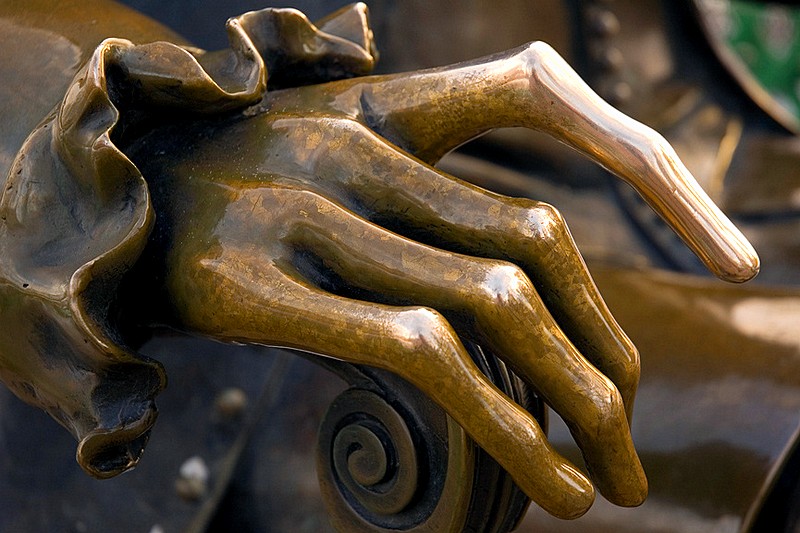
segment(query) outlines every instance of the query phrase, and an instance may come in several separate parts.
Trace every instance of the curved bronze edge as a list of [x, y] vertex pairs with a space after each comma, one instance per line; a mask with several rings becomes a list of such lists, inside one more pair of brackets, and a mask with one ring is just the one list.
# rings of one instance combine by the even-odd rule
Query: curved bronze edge
[[775, 489], [778, 482], [784, 469], [794, 454], [800, 452], [800, 426], [798, 426], [792, 435], [784, 449], [780, 454], [779, 458], [773, 463], [768, 473], [765, 481], [759, 490], [756, 498], [742, 520], [741, 531], [750, 531], [753, 527], [761, 514], [770, 496]]
[[[306, 352], [297, 352], [301, 356], [344, 379], [351, 387], [331, 404], [319, 431], [317, 449], [317, 472], [323, 498], [331, 523], [337, 530], [364, 533], [374, 533], [392, 530], [391, 523], [405, 531], [440, 531], [454, 533], [462, 530], [467, 521], [474, 472], [470, 467], [479, 452], [461, 427], [401, 378], [387, 372], [368, 367], [362, 367]], [[420, 479], [413, 503], [393, 516], [367, 511], [358, 503], [354, 504], [349, 500], [354, 497], [340, 485], [340, 476], [333, 464], [333, 457], [328, 455], [334, 445], [332, 431], [342, 429], [331, 418], [331, 411], [342, 411], [336, 404], [343, 397], [357, 391], [364, 393], [389, 406], [409, 426], [407, 430], [416, 435], [415, 447], [431, 448], [424, 450], [420, 458], [426, 462], [432, 452], [440, 454], [446, 462], [434, 466], [444, 467], [441, 486], [432, 488], [424, 479]], [[421, 493], [426, 496], [420, 501]]]
[[143, 453], [150, 435], [150, 431], [157, 418], [157, 411], [152, 401], [144, 416], [130, 424], [110, 429], [96, 429], [90, 432], [80, 440], [76, 452], [76, 459], [79, 465], [90, 475], [99, 479], [109, 479], [135, 467]]
[[[324, 501], [333, 525], [340, 531], [367, 533], [389, 532], [398, 529], [409, 532], [438, 531], [455, 533], [463, 531], [510, 531], [516, 529], [527, 511], [530, 500], [516, 485], [508, 474], [485, 452], [478, 447], [460, 426], [414, 387], [398, 376], [372, 367], [356, 365], [298, 350], [297, 354], [337, 375], [352, 386], [331, 404], [319, 431], [317, 469]], [[419, 459], [423, 463], [431, 459], [431, 450], [436, 448], [445, 460], [440, 487], [432, 489], [424, 476], [420, 480], [414, 498], [405, 507], [385, 515], [366, 508], [356, 495], [343, 482], [341, 469], [334, 465], [334, 436], [349, 426], [340, 421], [358, 422], [364, 419], [363, 412], [373, 410], [375, 401], [384, 406], [379, 411], [390, 410], [406, 423], [416, 447], [429, 448], [420, 452]], [[500, 360], [474, 343], [467, 343], [468, 349], [475, 362], [497, 386], [536, 417], [544, 430], [547, 426], [547, 410], [542, 400]], [[392, 485], [382, 497], [388, 499], [398, 489]], [[365, 398], [361, 403], [351, 401], [356, 394]], [[393, 446], [408, 444], [391, 440]]]
[[[229, 20], [227, 26], [232, 49], [223, 55], [237, 67], [230, 73], [214, 72], [211, 54], [165, 42], [137, 45], [125, 39], [105, 39], [73, 78], [60, 105], [26, 139], [12, 164], [0, 198], [0, 279], [9, 290], [39, 301], [46, 311], [44, 316], [73, 341], [83, 338], [79, 352], [99, 384], [109, 379], [104, 374], [118, 365], [143, 365], [153, 370], [146, 375], [147, 403], [167, 385], [163, 366], [128, 349], [110, 316], [114, 298], [123, 276], [132, 268], [143, 251], [152, 229], [154, 215], [145, 178], [115, 143], [114, 132], [130, 106], [162, 112], [165, 107], [204, 115], [242, 109], [259, 101], [266, 92], [268, 62], [279, 75], [282, 65], [263, 56], [275, 53], [278, 46], [300, 54], [299, 58], [289, 55], [286, 65], [296, 68], [304, 59], [316, 82], [369, 72], [374, 64], [372, 33], [365, 26], [359, 43], [347, 39], [367, 23], [365, 6], [357, 3], [323, 22], [331, 33], [323, 32], [292, 10], [266, 9]], [[80, 442], [76, 456], [84, 469], [95, 477], [110, 477], [134, 466], [145, 446], [149, 428], [155, 420], [154, 407], [136, 421], [125, 420], [112, 428], [104, 427], [102, 411], [124, 410], [124, 406], [100, 405], [86, 393], [76, 412], [63, 412], [59, 400], [29, 395], [22, 399], [43, 408], [69, 428]], [[14, 378], [24, 385], [36, 369], [23, 370]], [[315, 60], [340, 66], [335, 70], [316, 68]], [[105, 457], [113, 448], [120, 453], [115, 460]], [[20, 347], [4, 347], [13, 358]], [[281, 25], [292, 18], [286, 29]]]
[[768, 91], [764, 89], [758, 81], [751, 75], [741, 59], [731, 52], [715, 35], [709, 26], [707, 18], [704, 14], [706, 10], [703, 0], [692, 0], [693, 7], [697, 13], [700, 25], [706, 38], [714, 53], [741, 86], [746, 94], [763, 110], [782, 126], [794, 134], [800, 134], [800, 119], [782, 107]]

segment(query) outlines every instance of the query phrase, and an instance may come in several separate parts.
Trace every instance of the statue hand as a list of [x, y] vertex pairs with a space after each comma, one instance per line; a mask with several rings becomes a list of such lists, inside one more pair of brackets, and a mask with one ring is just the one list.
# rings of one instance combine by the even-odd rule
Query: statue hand
[[[207, 134], [202, 128], [188, 134], [200, 140], [188, 159], [170, 157], [141, 160], [144, 174], [158, 171], [168, 176], [169, 192], [158, 197], [193, 199], [188, 203], [156, 205], [164, 230], [180, 247], [168, 250], [171, 293], [179, 325], [222, 340], [285, 346], [389, 370], [410, 381], [442, 407], [507, 470], [530, 497], [556, 516], [575, 517], [586, 511], [594, 498], [589, 479], [551, 448], [535, 420], [496, 389], [473, 365], [461, 339], [474, 340], [502, 358], [565, 420], [583, 453], [593, 482], [608, 500], [620, 505], [639, 505], [647, 495], [647, 482], [631, 440], [629, 421], [639, 377], [639, 356], [606, 307], [560, 214], [549, 204], [497, 195], [445, 174], [388, 141], [381, 133], [393, 134], [397, 113], [366, 120], [369, 100], [359, 96], [356, 111], [327, 107], [323, 102], [348, 101], [354, 92], [377, 94], [382, 84], [417, 81], [425, 75], [369, 78], [277, 92], [267, 97], [252, 116]], [[670, 169], [653, 165], [647, 173], [656, 206], [673, 206], [678, 198], [695, 193], [687, 172], [677, 182]], [[673, 219], [678, 227], [716, 223], [720, 212], [702, 208], [690, 219], [676, 209]], [[170, 154], [177, 131], [168, 128], [148, 150]], [[720, 242], [742, 246], [742, 237], [717, 224]], [[403, 144], [412, 145], [424, 137], [411, 135]], [[693, 238], [702, 235], [695, 227], [686, 232]], [[675, 197], [663, 192], [673, 186]]]
[[[533, 500], [555, 515], [569, 519], [585, 513], [595, 497], [590, 479], [552, 449], [533, 417], [501, 393], [478, 370], [463, 345], [463, 338], [484, 345], [510, 365], [566, 422], [583, 453], [592, 480], [607, 499], [619, 505], [638, 505], [645, 499], [648, 484], [631, 440], [629, 421], [639, 377], [639, 355], [606, 308], [558, 211], [545, 203], [499, 196], [441, 172], [430, 166], [448, 150], [494, 127], [523, 126], [545, 130], [611, 169], [635, 186], [718, 275], [740, 282], [756, 274], [759, 260], [748, 243], [705, 195], [661, 137], [604, 104], [547, 45], [537, 43], [483, 61], [417, 73], [354, 79], [269, 92], [254, 106], [264, 88], [263, 67], [243, 25], [259, 23], [256, 13], [232, 21], [232, 35], [242, 34], [235, 68], [225, 68], [225, 56], [194, 56], [165, 42], [137, 47], [128, 42], [107, 41], [98, 50], [60, 109], [52, 131], [39, 130], [26, 149], [31, 153], [53, 145], [51, 134], [62, 144], [58, 163], [29, 168], [20, 158], [15, 187], [29, 183], [23, 201], [8, 193], [8, 226], [50, 252], [53, 228], [22, 224], [23, 216], [61, 209], [66, 244], [90, 239], [91, 246], [70, 248], [69, 283], [51, 283], [79, 318], [77, 335], [96, 336], [103, 351], [115, 346], [106, 323], [110, 303], [96, 294], [115, 286], [122, 271], [139, 258], [137, 276], [167, 300], [163, 306], [174, 326], [225, 341], [283, 346], [389, 370], [408, 380], [446, 410], [514, 479]], [[158, 111], [173, 105], [190, 112], [147, 123], [150, 133], [130, 127], [119, 132], [119, 153], [109, 135], [117, 120], [115, 104], [142, 108], [149, 98]], [[116, 64], [135, 90], [112, 93], [131, 102], [113, 102], [106, 93], [105, 64]], [[81, 178], [72, 183], [60, 178], [58, 194], [29, 194], [43, 181], [41, 172], [60, 172], [64, 169]], [[212, 83], [202, 66], [228, 77], [241, 73], [246, 82], [230, 84], [238, 93]], [[78, 207], [57, 204], [69, 191]], [[197, 115], [215, 109], [225, 114], [210, 120]], [[32, 253], [23, 266], [52, 256]], [[361, 48], [352, 61], [361, 68], [366, 55]], [[3, 237], [14, 243], [24, 241], [10, 230]], [[157, 218], [151, 234], [149, 200]], [[186, 78], [175, 84], [169, 69]]]

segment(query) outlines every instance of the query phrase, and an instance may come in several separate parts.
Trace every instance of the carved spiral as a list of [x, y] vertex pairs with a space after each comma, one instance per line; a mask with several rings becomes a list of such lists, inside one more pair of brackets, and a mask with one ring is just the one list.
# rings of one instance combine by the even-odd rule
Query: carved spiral
[[355, 389], [350, 389], [337, 398], [330, 408], [321, 432], [331, 447], [328, 455], [338, 487], [345, 492], [351, 504], [357, 507], [362, 515], [373, 517], [375, 522], [386, 521], [386, 517], [402, 513], [411, 503], [417, 491], [419, 470], [416, 448], [405, 421], [383, 398], [371, 391]]
[[[317, 460], [321, 491], [332, 523], [337, 530], [357, 533], [398, 531], [415, 532], [452, 532], [477, 531], [495, 533], [512, 530], [527, 507], [528, 500], [513, 483], [509, 475], [471, 441], [461, 428], [441, 410], [413, 387], [394, 375], [370, 368], [347, 367], [333, 368], [353, 385], [331, 403], [320, 428]], [[478, 366], [505, 392], [543, 420], [543, 406], [535, 397], [529, 398], [523, 386], [495, 357], [486, 355], [477, 345], [469, 345], [469, 349]]]

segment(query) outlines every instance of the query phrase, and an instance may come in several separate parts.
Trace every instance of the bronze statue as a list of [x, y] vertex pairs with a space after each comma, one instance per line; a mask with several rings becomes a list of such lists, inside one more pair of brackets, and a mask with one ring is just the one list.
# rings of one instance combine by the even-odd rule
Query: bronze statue
[[[133, 467], [141, 456], [156, 415], [154, 399], [167, 379], [158, 363], [138, 355], [134, 347], [147, 328], [160, 324], [226, 342], [282, 346], [392, 371], [422, 389], [507, 470], [525, 493], [552, 514], [569, 519], [584, 514], [594, 499], [592, 485], [580, 471], [553, 451], [535, 420], [481, 375], [462, 344], [474, 340], [500, 356], [564, 418], [582, 451], [594, 483], [613, 504], [630, 506], [642, 503], [648, 487], [628, 430], [639, 374], [638, 353], [606, 308], [559, 213], [548, 204], [496, 195], [433, 168], [445, 153], [493, 128], [519, 126], [541, 130], [570, 145], [632, 184], [718, 277], [741, 283], [758, 273], [758, 259], [750, 245], [708, 198], [661, 136], [603, 103], [549, 46], [537, 42], [495, 57], [429, 71], [368, 77], [376, 58], [364, 4], [355, 4], [313, 24], [297, 11], [272, 9], [244, 14], [228, 22], [231, 50], [206, 53], [133, 14], [112, 21], [116, 5], [92, 5], [101, 23], [88, 30], [76, 20], [87, 3], [60, 3], [62, 18], [42, 17], [50, 2], [0, 4], [7, 62], [19, 72], [4, 96], [9, 113], [25, 114], [5, 136], [3, 170], [8, 169], [1, 204], [0, 377], [21, 398], [48, 411], [79, 440], [77, 460], [92, 476], [109, 477]], [[18, 64], [19, 49], [45, 40], [64, 65]], [[35, 111], [17, 103], [38, 88], [43, 94]]]

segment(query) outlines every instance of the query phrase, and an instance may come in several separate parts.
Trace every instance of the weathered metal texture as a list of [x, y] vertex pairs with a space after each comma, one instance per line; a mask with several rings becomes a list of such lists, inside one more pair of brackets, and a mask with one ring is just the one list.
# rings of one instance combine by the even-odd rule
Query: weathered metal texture
[[[692, 30], [693, 23], [675, 3], [639, 2], [623, 5], [597, 1], [590, 7], [600, 19], [606, 19], [609, 6], [619, 21], [618, 33], [600, 35], [589, 51], [613, 57], [615, 49], [622, 49], [627, 62], [612, 69], [591, 71], [598, 74], [597, 90], [613, 86], [617, 79], [636, 88], [625, 109], [662, 131], [709, 193], [735, 214], [748, 218], [743, 227], [764, 258], [766, 280], [772, 283], [797, 283], [796, 168], [797, 139], [772, 129], [740, 99], [725, 73], [708, 61], [710, 54], [702, 52], [703, 41]], [[642, 236], [631, 230], [627, 213], [617, 209], [614, 196], [605, 189], [603, 180], [569, 154], [520, 134], [494, 136], [475, 154], [518, 168], [532, 157], [545, 160], [552, 175], [550, 182], [539, 179], [541, 166], [524, 174], [481, 160], [462, 156], [445, 160], [447, 170], [516, 195], [534, 195], [561, 207], [584, 254], [613, 263], [632, 265], [661, 264], [648, 248], [655, 242], [669, 261], [664, 266], [689, 270], [697, 269], [654, 220], [651, 212], [627, 202], [649, 241], [643, 246], [635, 243]], [[714, 464], [715, 448], [705, 447], [706, 456], [688, 466], [649, 471], [650, 481], [673, 502], [667, 512], [651, 512], [647, 503], [647, 519], [637, 511], [616, 512], [604, 502], [579, 523], [578, 530], [616, 529], [615, 522], [632, 530], [681, 531], [692, 527], [700, 531], [744, 527], [743, 512], [759, 507], [761, 494], [753, 489], [747, 494], [753, 501], [739, 494], [737, 480], [747, 478], [755, 485], [761, 483], [767, 470], [786, 466], [775, 452], [791, 445], [791, 435], [797, 423], [790, 412], [783, 412], [779, 420], [768, 416], [762, 422], [775, 425], [768, 434], [774, 440], [760, 443], [761, 448], [772, 446], [771, 458], [756, 468], [735, 461], [724, 464], [726, 479], [734, 490], [712, 491], [714, 483], [690, 482], [697, 490], [698, 500], [681, 499], [682, 485], [669, 481], [691, 477], [698, 463]], [[666, 409], [660, 390], [654, 400], [646, 371], [637, 401], [658, 413]], [[712, 400], [690, 411], [696, 418], [734, 423], [726, 413], [715, 412]], [[736, 439], [756, 440], [762, 433], [761, 420], [736, 429]], [[416, 9], [418, 31], [433, 37], [436, 33], [425, 29], [451, 20], [431, 22]], [[771, 314], [774, 331], [792, 333], [793, 327]], [[647, 354], [650, 350], [635, 331], [648, 325], [624, 323]], [[458, 54], [466, 46], [449, 47], [442, 39], [436, 54]], [[634, 437], [654, 420], [638, 416], [634, 425]], [[776, 389], [790, 406], [796, 391], [788, 387]], [[492, 17], [493, 27], [505, 27], [506, 16]], [[404, 55], [394, 50], [382, 50], [386, 59]], [[540, 38], [535, 27], [520, 40]], [[777, 490], [791, 498], [791, 488], [781, 484]], [[480, 43], [489, 52], [494, 41], [484, 38]], [[536, 23], [521, 16], [514, 16], [512, 22]], [[521, 530], [538, 531], [537, 527], [527, 521]], [[559, 522], [553, 530], [570, 529], [569, 523]], [[770, 509], [767, 513], [782, 517], [784, 510]], [[669, 427], [660, 427], [668, 439], [673, 437]], [[702, 479], [712, 480], [717, 475], [710, 470]], [[404, 11], [405, 3], [385, 12]], [[688, 292], [701, 281], [693, 281], [685, 288]], [[664, 34], [665, 17], [672, 31]], [[424, 63], [426, 55], [421, 51], [417, 60]], [[562, 187], [565, 179], [577, 188]], [[735, 149], [735, 159], [731, 165], [730, 151]], [[579, 50], [574, 59], [582, 64]], [[719, 518], [735, 508], [728, 518]], [[604, 295], [611, 290], [601, 285]], [[761, 370], [754, 369], [753, 380]]]
[[[48, 411], [79, 440], [78, 461], [92, 476], [111, 477], [137, 464], [157, 413], [152, 399], [165, 385], [166, 377], [159, 363], [138, 355], [120, 331], [134, 324], [120, 322], [118, 315], [127, 305], [119, 303], [119, 285], [146, 245], [154, 220], [147, 184], [139, 171], [112, 142], [111, 131], [132, 126], [120, 109], [144, 106], [182, 110], [194, 108], [199, 113], [220, 113], [257, 102], [266, 90], [266, 69], [268, 64], [279, 82], [292, 80], [327, 79], [368, 72], [373, 59], [361, 34], [362, 45], [321, 32], [298, 12], [269, 10], [243, 16], [229, 26], [233, 50], [216, 54], [200, 53], [203, 65], [188, 50], [164, 41], [136, 46], [124, 38], [105, 39], [87, 54], [100, 32], [87, 32], [86, 41], [69, 42], [70, 33], [80, 34], [81, 23], [74, 18], [77, 5], [68, 5], [61, 26], [38, 5], [32, 10], [10, 3], [4, 6], [4, 23], [18, 30], [5, 35], [7, 55], [21, 57], [11, 49], [27, 43], [16, 34], [42, 36], [45, 42], [69, 43], [85, 62], [67, 63], [63, 70], [53, 69], [54, 84], [77, 68], [60, 104], [32, 130], [16, 155], [3, 186], [1, 239], [3, 282], [2, 378], [19, 397]], [[124, 19], [124, 12], [112, 6], [110, 14], [98, 4], [95, 10], [106, 31]], [[8, 84], [17, 86], [8, 103], [11, 107], [28, 84], [24, 67], [20, 76], [8, 78]], [[49, 85], [34, 68], [33, 87]], [[133, 33], [148, 42], [159, 32], [155, 24], [149, 34]], [[113, 72], [124, 72], [125, 82], [115, 84]], [[134, 16], [133, 28], [147, 23]], [[251, 40], [246, 27], [258, 28]], [[346, 23], [338, 28], [345, 33], [351, 30]]]
[[[245, 14], [228, 22], [231, 50], [211, 53], [169, 42], [138, 44], [117, 37], [93, 44], [94, 32], [70, 42], [69, 31], [80, 34], [81, 23], [72, 18], [38, 27], [17, 3], [3, 5], [6, 24], [43, 31], [77, 59], [54, 76], [76, 73], [61, 102], [21, 144], [4, 185], [0, 231], [3, 315], [0, 373], [15, 394], [47, 410], [79, 439], [78, 462], [96, 477], [111, 477], [137, 464], [155, 417], [154, 397], [166, 383], [162, 366], [136, 352], [140, 330], [161, 324], [226, 342], [284, 346], [395, 372], [440, 405], [540, 506], [561, 517], [577, 517], [590, 507], [595, 493], [588, 477], [552, 450], [535, 418], [493, 385], [474, 363], [463, 342], [475, 340], [503, 359], [566, 420], [583, 453], [593, 482], [610, 501], [625, 506], [641, 504], [648, 489], [628, 428], [639, 374], [638, 354], [606, 308], [560, 215], [548, 204], [499, 196], [449, 176], [429, 166], [455, 147], [495, 127], [521, 126], [542, 130], [613, 171], [636, 188], [719, 277], [741, 282], [755, 275], [760, 265], [752, 248], [700, 188], [666, 142], [652, 130], [624, 116], [597, 97], [547, 44], [537, 43], [481, 60], [417, 73], [366, 77], [376, 59], [363, 5], [346, 8], [313, 25], [295, 10], [268, 10]], [[184, 494], [197, 494], [206, 476], [195, 461], [185, 468]], [[15, 95], [31, 89], [28, 79], [14, 77]], [[98, 15], [102, 26], [122, 20]], [[21, 41], [11, 41], [3, 50], [12, 54]]]
[[[800, 425], [800, 331], [797, 327], [800, 297], [797, 290], [750, 287], [725, 287], [704, 279], [662, 273], [626, 271], [597, 268], [592, 270], [612, 310], [641, 351], [643, 371], [632, 432], [650, 482], [649, 500], [637, 510], [619, 511], [603, 501], [575, 523], [549, 520], [543, 513], [529, 513], [521, 531], [642, 531], [665, 532], [710, 531], [728, 532], [747, 531], [760, 519], [758, 531], [783, 531], [797, 524], [780, 523], [787, 518], [786, 511], [798, 503], [786, 502], [784, 508], [771, 509], [772, 516], [758, 516], [791, 459]], [[578, 453], [569, 443], [564, 428], [553, 421], [549, 438], [570, 458]], [[789, 481], [779, 489], [789, 496], [798, 472], [789, 471]]]
[[[318, 436], [317, 467], [322, 496], [336, 530], [366, 533], [402, 530], [417, 533], [434, 531], [499, 533], [513, 529], [527, 510], [529, 500], [497, 462], [474, 444], [461, 427], [408, 383], [390, 373], [367, 367], [360, 368], [332, 361], [323, 364], [351, 384], [351, 388], [333, 400], [322, 421]], [[498, 358], [485, 352], [476, 344], [469, 342], [466, 346], [477, 367], [511, 399], [533, 415], [546, 431], [545, 405]], [[263, 528], [270, 520], [262, 520]]]
[[[148, 444], [148, 459], [136, 467], [135, 474], [99, 481], [86, 475], [74, 460], [74, 440], [68, 433], [60, 429], [41, 411], [25, 405], [3, 388], [0, 395], [0, 531], [72, 531], [77, 532], [126, 531], [205, 532], [226, 492], [245, 445], [267, 415], [274, 415], [287, 387], [297, 379], [296, 356], [269, 349], [233, 347], [164, 332], [141, 348], [142, 352], [162, 361], [170, 377], [170, 386], [160, 396], [159, 429]], [[327, 372], [320, 372], [324, 381], [315, 388], [315, 398], [331, 398], [343, 384]], [[220, 409], [219, 401], [233, 390], [246, 397], [246, 404], [239, 410]]]

